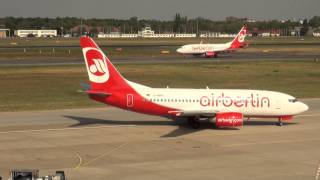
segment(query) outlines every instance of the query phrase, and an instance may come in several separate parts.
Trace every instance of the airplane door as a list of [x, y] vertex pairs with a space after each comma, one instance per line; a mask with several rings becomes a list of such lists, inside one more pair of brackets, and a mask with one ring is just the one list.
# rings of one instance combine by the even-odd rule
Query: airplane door
[[131, 94], [127, 94], [127, 106], [128, 108], [132, 108], [134, 104], [133, 97], [133, 95]]

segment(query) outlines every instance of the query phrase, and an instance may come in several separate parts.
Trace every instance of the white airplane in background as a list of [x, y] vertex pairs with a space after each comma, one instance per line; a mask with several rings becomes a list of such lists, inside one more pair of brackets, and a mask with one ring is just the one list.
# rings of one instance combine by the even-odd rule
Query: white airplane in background
[[290, 120], [293, 116], [308, 110], [308, 106], [289, 95], [278, 92], [255, 90], [227, 89], [190, 89], [168, 88], [152, 88], [126, 80], [117, 70], [95, 42], [89, 37], [81, 37], [80, 41], [90, 82], [86, 87], [85, 91], [89, 96], [93, 100], [107, 104], [127, 110], [146, 114], [162, 116], [174, 119], [182, 117], [187, 118], [192, 127], [197, 128], [200, 126], [200, 120], [205, 119], [215, 124], [216, 127], [232, 127], [243, 126], [243, 117], [278, 118], [280, 126], [283, 120]]
[[236, 50], [245, 46], [244, 41], [246, 36], [247, 30], [246, 26], [243, 26], [235, 38], [231, 41], [226, 43], [220, 44], [203, 44], [202, 42], [199, 44], [191, 44], [185, 45], [177, 49], [177, 52], [183, 54], [183, 55], [190, 54], [196, 56], [204, 56], [209, 58], [212, 57], [216, 58], [217, 57], [219, 53], [225, 53], [232, 52]]

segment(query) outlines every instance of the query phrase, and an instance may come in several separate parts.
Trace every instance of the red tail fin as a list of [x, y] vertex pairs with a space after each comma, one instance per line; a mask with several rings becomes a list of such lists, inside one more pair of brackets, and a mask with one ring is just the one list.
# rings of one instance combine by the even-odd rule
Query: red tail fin
[[231, 49], [236, 49], [241, 47], [244, 46], [244, 42], [246, 35], [247, 31], [247, 27], [245, 26], [243, 26], [237, 35], [234, 39], [231, 44], [231, 48], [230, 46]]
[[84, 57], [89, 78], [89, 79], [91, 83], [91, 89], [94, 90], [110, 90], [113, 88], [126, 87], [127, 85], [126, 81], [125, 80], [112, 64], [110, 61], [97, 45], [90, 37], [81, 37], [80, 41], [80, 45], [81, 45]]

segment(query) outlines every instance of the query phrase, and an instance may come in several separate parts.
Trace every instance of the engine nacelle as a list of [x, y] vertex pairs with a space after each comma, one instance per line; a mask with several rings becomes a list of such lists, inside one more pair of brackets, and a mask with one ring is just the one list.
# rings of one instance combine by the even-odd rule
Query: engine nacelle
[[209, 58], [216, 57], [216, 53], [212, 51], [208, 51], [210, 52], [205, 52], [205, 57]]
[[293, 116], [287, 115], [289, 116], [284, 116], [278, 117], [281, 119], [279, 120], [285, 121], [289, 121], [293, 119]]
[[216, 127], [236, 127], [243, 126], [243, 115], [242, 113], [234, 112], [221, 112], [216, 114]]

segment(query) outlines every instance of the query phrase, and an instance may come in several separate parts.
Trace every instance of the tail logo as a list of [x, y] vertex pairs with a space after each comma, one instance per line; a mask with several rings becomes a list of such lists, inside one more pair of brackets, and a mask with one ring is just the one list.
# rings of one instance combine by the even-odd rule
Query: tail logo
[[102, 51], [98, 49], [94, 48], [85, 48], [84, 47], [83, 52], [85, 59], [87, 69], [90, 81], [97, 83], [102, 83], [106, 82], [109, 78], [109, 73], [106, 61], [106, 58]]
[[245, 29], [241, 31], [238, 37], [238, 42], [242, 43], [242, 41], [243, 43], [246, 35], [246, 30]]
[[107, 71], [106, 65], [104, 63], [102, 59], [92, 59], [94, 63], [95, 64], [90, 65], [89, 69], [92, 74], [96, 74], [97, 72], [102, 73], [106, 73]]

